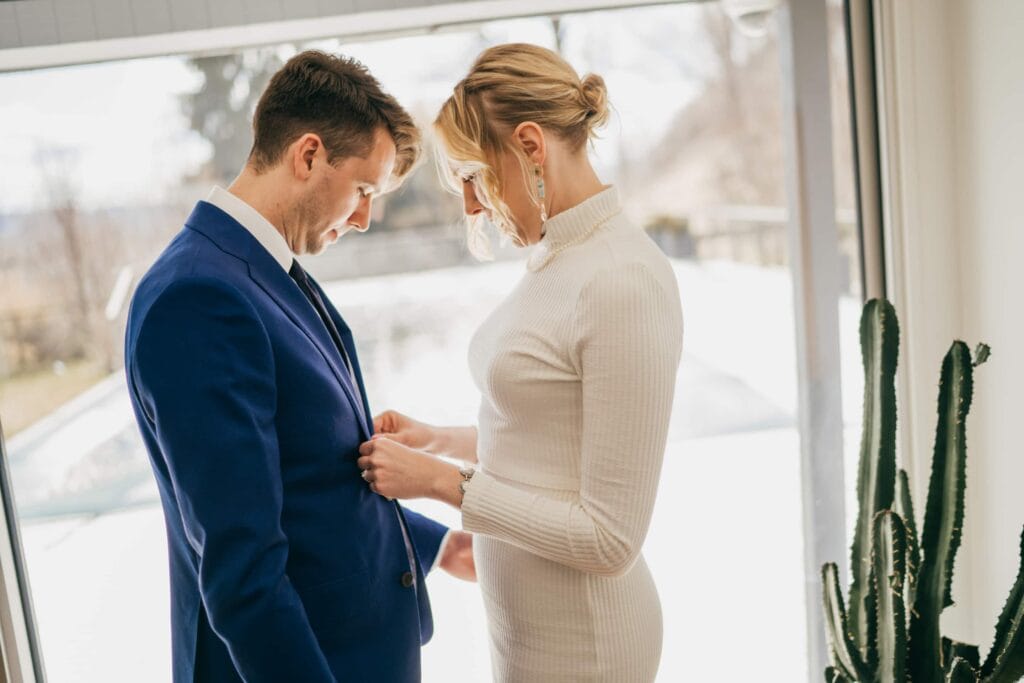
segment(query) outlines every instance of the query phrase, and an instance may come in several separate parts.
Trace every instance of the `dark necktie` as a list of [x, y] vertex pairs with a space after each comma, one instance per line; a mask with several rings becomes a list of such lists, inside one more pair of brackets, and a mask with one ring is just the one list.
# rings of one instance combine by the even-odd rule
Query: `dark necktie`
[[[365, 419], [361, 395], [352, 365], [339, 333], [321, 298], [311, 284], [307, 275], [297, 261], [293, 260], [289, 274], [298, 285], [319, 315], [342, 356], [348, 369], [354, 394], [357, 402], [359, 414]], [[416, 587], [416, 562], [412, 545], [404, 519], [398, 506], [396, 504], [396, 513], [398, 517], [408, 560], [410, 571], [401, 578], [406, 586], [407, 576], [411, 579], [411, 586]]]
[[[362, 397], [350, 359], [337, 329], [317, 291], [312, 287], [307, 275], [297, 261], [293, 260], [289, 274], [298, 285], [319, 315], [346, 364], [351, 380], [351, 385], [356, 399], [359, 415], [366, 419], [362, 403]], [[406, 525], [400, 509], [396, 504], [395, 508], [403, 538], [410, 570], [407, 574], [402, 577], [403, 585], [406, 585], [406, 576], [410, 577], [412, 586], [418, 591], [416, 584], [416, 562], [412, 545]]]
[[289, 274], [299, 287], [313, 306], [339, 351], [348, 371], [352, 388], [360, 415], [365, 419], [362, 402], [362, 397], [351, 361], [337, 328], [330, 316], [321, 297], [312, 286], [306, 273], [297, 261], [293, 260], [292, 266], [289, 270]]

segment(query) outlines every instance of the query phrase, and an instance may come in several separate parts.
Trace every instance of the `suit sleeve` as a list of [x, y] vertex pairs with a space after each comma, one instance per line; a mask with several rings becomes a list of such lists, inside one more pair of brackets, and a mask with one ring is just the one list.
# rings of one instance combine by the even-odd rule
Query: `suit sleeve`
[[434, 568], [441, 550], [443, 542], [449, 531], [447, 527], [427, 517], [403, 507], [403, 511], [420, 566], [426, 574]]
[[283, 494], [274, 418], [277, 401], [274, 360], [268, 336], [253, 307], [240, 293], [221, 282], [211, 279], [175, 283], [161, 294], [144, 317], [132, 359], [133, 381], [149, 416], [167, 464], [188, 540], [198, 558], [200, 591], [214, 631], [225, 642], [238, 671], [248, 683], [292, 680], [301, 671], [303, 683], [336, 681], [309, 625], [303, 604], [285, 572], [289, 546], [280, 524]]

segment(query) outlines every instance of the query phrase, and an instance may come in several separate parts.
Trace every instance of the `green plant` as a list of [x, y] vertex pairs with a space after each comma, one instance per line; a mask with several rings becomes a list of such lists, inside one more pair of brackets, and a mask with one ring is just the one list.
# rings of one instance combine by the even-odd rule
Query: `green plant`
[[845, 604], [835, 563], [822, 568], [824, 613], [831, 659], [824, 678], [830, 683], [961, 683], [1007, 683], [1024, 678], [1024, 532], [1021, 538], [1021, 567], [996, 626], [994, 642], [983, 664], [980, 660], [979, 648], [941, 637], [940, 612], [953, 604], [951, 586], [955, 558], [961, 539], [966, 478], [966, 419], [971, 406], [974, 368], [988, 360], [989, 348], [980, 343], [973, 356], [964, 342], [954, 342], [943, 360], [938, 401], [938, 421], [922, 536], [918, 536], [908, 477], [896, 464], [896, 415], [895, 382], [900, 328], [893, 306], [884, 300], [871, 300], [864, 307], [860, 329], [865, 378], [863, 430], [858, 477], [859, 509], [851, 551], [851, 583]]

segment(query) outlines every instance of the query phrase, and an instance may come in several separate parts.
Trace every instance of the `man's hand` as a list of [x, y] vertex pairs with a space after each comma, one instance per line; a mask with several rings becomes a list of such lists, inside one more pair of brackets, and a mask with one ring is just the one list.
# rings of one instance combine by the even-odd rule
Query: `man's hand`
[[377, 415], [373, 420], [375, 433], [414, 449], [432, 451], [431, 447], [435, 439], [435, 427], [417, 421], [403, 414], [390, 410]]
[[439, 565], [445, 571], [455, 577], [466, 581], [475, 582], [477, 578], [473, 553], [473, 535], [469, 532], [452, 530], [448, 536]]

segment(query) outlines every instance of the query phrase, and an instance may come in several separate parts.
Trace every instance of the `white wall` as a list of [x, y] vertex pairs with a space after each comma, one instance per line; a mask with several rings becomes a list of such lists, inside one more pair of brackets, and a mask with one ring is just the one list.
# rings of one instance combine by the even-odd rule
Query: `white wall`
[[949, 635], [979, 643], [987, 651], [998, 615], [1017, 570], [1020, 533], [1024, 522], [1024, 449], [1019, 432], [1024, 423], [1024, 148], [1024, 5], [1020, 0], [883, 0], [880, 15], [883, 58], [882, 75], [889, 96], [883, 106], [889, 140], [884, 141], [889, 176], [884, 181], [890, 200], [891, 266], [896, 302], [907, 327], [903, 353], [902, 417], [910, 435], [900, 443], [912, 452], [918, 512], [922, 510], [935, 424], [935, 401], [940, 357], [955, 335], [972, 345], [983, 340], [993, 347], [992, 359], [976, 373], [974, 405], [968, 424], [968, 478], [967, 517], [954, 588], [957, 604], [944, 619]]
[[1020, 532], [1024, 521], [1024, 444], [1019, 433], [1024, 423], [1024, 79], [1020, 73], [1024, 58], [1024, 4], [1018, 0], [960, 0], [954, 3], [956, 134], [958, 181], [957, 239], [963, 327], [966, 339], [986, 341], [993, 347], [993, 359], [976, 374], [975, 409], [970, 424], [968, 510], [965, 550], [970, 554], [969, 579], [974, 586], [975, 606], [971, 611], [975, 635], [988, 645], [996, 618], [1017, 570]]

